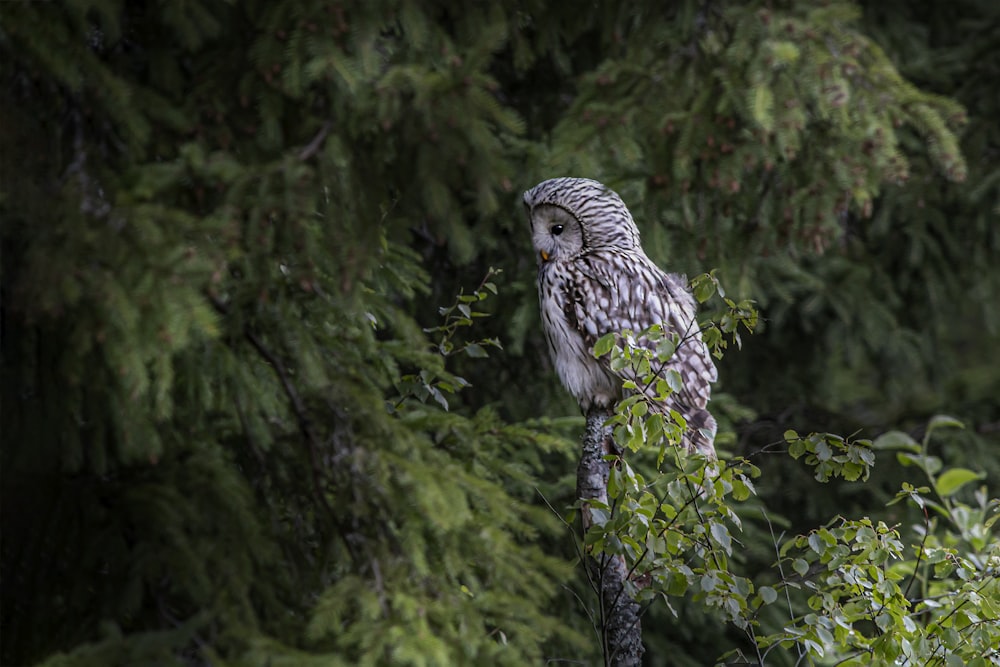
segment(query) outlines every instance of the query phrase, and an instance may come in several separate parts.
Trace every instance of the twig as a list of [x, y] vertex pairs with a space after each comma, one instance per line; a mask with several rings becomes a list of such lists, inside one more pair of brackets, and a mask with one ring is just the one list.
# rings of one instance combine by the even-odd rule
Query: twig
[[[794, 612], [788, 589], [787, 580], [783, 572], [782, 559], [780, 552], [779, 538], [775, 538], [773, 525], [768, 516], [766, 510], [762, 510], [762, 514], [768, 524], [770, 532], [775, 549], [779, 574], [781, 578], [783, 591], [785, 595], [790, 619], [794, 619]], [[799, 652], [800, 660], [803, 653], [803, 648], [798, 642], [794, 642]], [[777, 644], [776, 642], [764, 652], [764, 658]]]
[[[575, 535], [575, 531], [572, 525], [563, 518], [554, 508], [548, 500], [536, 486], [535, 490], [552, 513]], [[586, 563], [586, 556], [581, 548], [580, 543], [574, 540], [574, 548], [581, 563]], [[599, 595], [600, 591], [597, 582], [594, 581], [586, 567], [585, 568], [588, 576], [588, 580], [594, 592]]]
[[372, 558], [370, 564], [380, 607], [384, 618], [388, 618], [390, 613], [387, 602], [384, 581], [378, 559]]
[[312, 140], [302, 149], [298, 155], [299, 161], [305, 161], [317, 153], [323, 144], [332, 127], [332, 121], [328, 119], [323, 124], [318, 132]]

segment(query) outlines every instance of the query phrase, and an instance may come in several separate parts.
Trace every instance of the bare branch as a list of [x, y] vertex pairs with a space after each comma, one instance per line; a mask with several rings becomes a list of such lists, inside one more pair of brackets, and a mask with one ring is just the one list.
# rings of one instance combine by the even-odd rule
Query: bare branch
[[327, 136], [332, 128], [332, 120], [326, 120], [314, 138], [302, 149], [298, 155], [299, 161], [306, 161], [318, 152], [324, 143]]

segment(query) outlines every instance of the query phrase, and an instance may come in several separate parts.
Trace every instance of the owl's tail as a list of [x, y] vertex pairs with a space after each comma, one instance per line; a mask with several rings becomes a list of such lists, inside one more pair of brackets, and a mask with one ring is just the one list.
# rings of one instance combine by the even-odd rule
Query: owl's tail
[[714, 446], [714, 440], [717, 430], [717, 421], [706, 409], [702, 408], [693, 411], [686, 415], [687, 423], [687, 430], [684, 436], [683, 445], [687, 451], [700, 454], [712, 460], [717, 458]]

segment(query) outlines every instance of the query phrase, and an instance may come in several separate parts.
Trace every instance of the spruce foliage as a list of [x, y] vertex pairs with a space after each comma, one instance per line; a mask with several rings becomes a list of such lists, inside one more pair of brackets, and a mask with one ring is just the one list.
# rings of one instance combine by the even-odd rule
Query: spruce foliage
[[[787, 431], [919, 430], [931, 414], [948, 410], [971, 427], [934, 445], [946, 460], [995, 476], [1000, 308], [997, 73], [1000, 15], [989, 0], [963, 0], [932, 8], [901, 3], [797, 2], [561, 3], [270, 2], [69, 0], [0, 4], [0, 232], [2, 236], [2, 664], [519, 665], [598, 658], [571, 530], [560, 520], [571, 498], [581, 418], [552, 376], [538, 327], [531, 254], [518, 194], [544, 177], [593, 176], [618, 189], [637, 215], [648, 251], [666, 267], [693, 275], [714, 267], [735, 299], [756, 298], [762, 313], [759, 333], [724, 360], [716, 406], [722, 449], [757, 457]], [[914, 510], [885, 509], [907, 472], [879, 457], [871, 482], [851, 494], [815, 485], [794, 461], [764, 459], [757, 489], [776, 522], [806, 531], [838, 514], [913, 520]], [[705, 664], [741, 642], [711, 610], [679, 600], [680, 621], [654, 606], [644, 622], [649, 664]], [[774, 557], [774, 539], [759, 514], [744, 522], [745, 570], [766, 569]]]

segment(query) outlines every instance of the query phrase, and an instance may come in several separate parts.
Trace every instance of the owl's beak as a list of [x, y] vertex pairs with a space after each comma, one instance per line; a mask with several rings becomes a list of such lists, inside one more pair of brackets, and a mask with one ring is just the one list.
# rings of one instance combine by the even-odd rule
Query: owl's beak
[[549, 253], [543, 250], [540, 250], [539, 253], [543, 261], [548, 261], [550, 257]]

